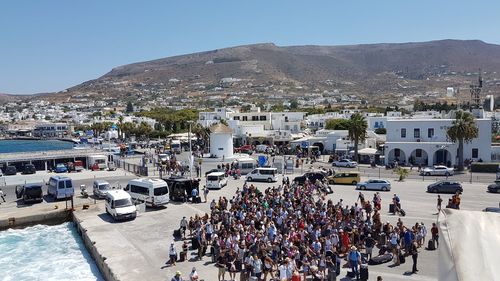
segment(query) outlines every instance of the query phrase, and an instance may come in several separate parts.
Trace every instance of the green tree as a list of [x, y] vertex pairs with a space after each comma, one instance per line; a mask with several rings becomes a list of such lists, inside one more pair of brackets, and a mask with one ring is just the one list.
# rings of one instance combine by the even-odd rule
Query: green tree
[[373, 131], [377, 134], [381, 134], [385, 135], [387, 132], [386, 128], [378, 128]]
[[399, 176], [399, 181], [404, 181], [405, 178], [409, 175], [410, 171], [408, 169], [401, 167], [399, 167], [395, 169], [396, 174]]
[[345, 119], [329, 119], [326, 121], [325, 128], [325, 129], [332, 130], [348, 130], [349, 126], [349, 120]]
[[290, 105], [290, 109], [297, 109], [298, 107], [298, 101], [296, 99], [292, 99], [294, 100], [291, 100]]
[[358, 146], [360, 141], [364, 141], [366, 138], [366, 131], [368, 126], [366, 121], [364, 117], [359, 113], [354, 113], [356, 114], [351, 115], [348, 126], [348, 135], [350, 139], [354, 141], [354, 158], [358, 161], [359, 161], [358, 156]]
[[463, 148], [464, 142], [470, 143], [473, 139], [478, 137], [479, 131], [476, 125], [473, 115], [469, 112], [460, 110], [455, 113], [455, 120], [453, 121], [452, 126], [448, 128], [447, 133], [448, 138], [453, 142], [456, 143], [458, 142], [458, 164], [457, 168], [459, 172], [464, 170]]
[[134, 111], [133, 105], [131, 101], [130, 100], [127, 104], [126, 108], [126, 112], [129, 113], [130, 113]]

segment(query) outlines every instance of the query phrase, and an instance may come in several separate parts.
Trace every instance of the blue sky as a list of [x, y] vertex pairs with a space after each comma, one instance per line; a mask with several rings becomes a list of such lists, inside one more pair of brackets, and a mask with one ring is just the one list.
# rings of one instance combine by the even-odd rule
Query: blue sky
[[[73, 1], [63, 0], [0, 0], [0, 92], [18, 94], [58, 91], [100, 76], [117, 66], [135, 62], [244, 44], [272, 42], [278, 45], [334, 45], [367, 43], [425, 41], [441, 39], [477, 39], [492, 43], [500, 44], [500, 15], [500, 1], [396, 0], [306, 0], [302, 1], [268, 0], [228, 1], [191, 0], [154, 1], [100, 0]], [[475, 11], [479, 16], [471, 16]]]

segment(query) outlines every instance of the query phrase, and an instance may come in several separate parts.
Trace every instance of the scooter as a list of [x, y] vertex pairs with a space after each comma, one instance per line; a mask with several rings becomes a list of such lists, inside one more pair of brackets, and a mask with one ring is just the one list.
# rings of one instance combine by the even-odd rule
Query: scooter
[[82, 197], [84, 198], [88, 198], [89, 195], [86, 189], [86, 186], [85, 185], [81, 185], [80, 188], [80, 192]]

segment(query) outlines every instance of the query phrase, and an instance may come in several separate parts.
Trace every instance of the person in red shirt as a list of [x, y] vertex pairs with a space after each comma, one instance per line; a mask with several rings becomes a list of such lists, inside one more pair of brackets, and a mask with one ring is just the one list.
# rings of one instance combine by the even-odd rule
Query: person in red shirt
[[432, 240], [436, 243], [436, 247], [440, 246], [439, 245], [439, 239], [438, 241], [439, 235], [438, 228], [435, 222], [434, 224], [433, 222], [431, 230]]

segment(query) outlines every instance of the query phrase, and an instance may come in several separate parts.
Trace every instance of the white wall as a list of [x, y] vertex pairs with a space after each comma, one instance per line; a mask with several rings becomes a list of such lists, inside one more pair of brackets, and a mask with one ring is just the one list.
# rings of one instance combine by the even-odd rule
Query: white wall
[[232, 158], [233, 156], [233, 143], [232, 134], [222, 133], [214, 133], [210, 134], [210, 154], [214, 155], [219, 158], [222, 158], [223, 156], [227, 159], [228, 158]]

